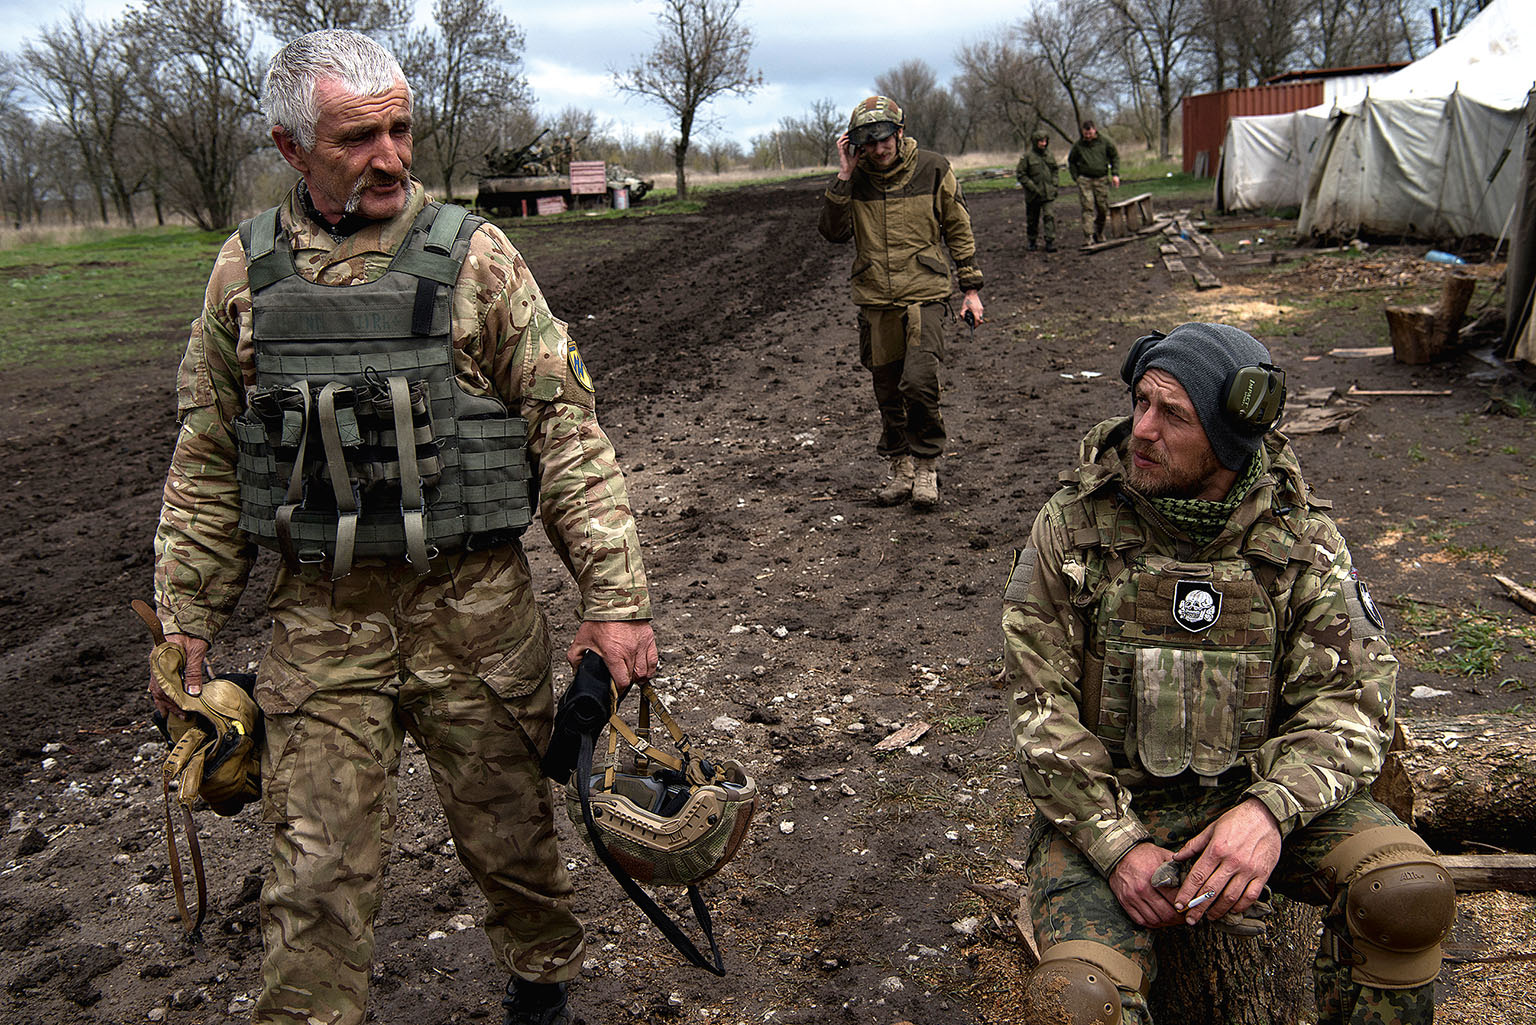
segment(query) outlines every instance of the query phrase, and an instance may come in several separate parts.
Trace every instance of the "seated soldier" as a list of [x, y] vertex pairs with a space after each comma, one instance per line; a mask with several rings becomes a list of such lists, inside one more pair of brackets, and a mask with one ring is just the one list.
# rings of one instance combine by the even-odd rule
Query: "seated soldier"
[[1340, 531], [1308, 488], [1286, 438], [1274, 429], [1284, 403], [1284, 379], [1262, 344], [1230, 325], [1188, 324], [1135, 342], [1120, 373], [1134, 394], [1132, 414], [1101, 423], [1083, 440], [1079, 467], [1039, 514], [1007, 581], [1003, 615], [1006, 673], [1014, 689], [1014, 734], [1024, 780], [1038, 811], [1027, 865], [1034, 927], [1042, 959], [1028, 991], [1028, 1022], [1148, 1024], [1147, 984], [1155, 975], [1152, 931], [1243, 915], [1269, 886], [1298, 900], [1325, 904], [1325, 929], [1315, 966], [1319, 1023], [1429, 1023], [1433, 1017], [1433, 984], [1454, 913], [1453, 881], [1426, 844], [1366, 791], [1381, 768], [1393, 729], [1396, 662], [1385, 639], [1381, 615], [1357, 577]]

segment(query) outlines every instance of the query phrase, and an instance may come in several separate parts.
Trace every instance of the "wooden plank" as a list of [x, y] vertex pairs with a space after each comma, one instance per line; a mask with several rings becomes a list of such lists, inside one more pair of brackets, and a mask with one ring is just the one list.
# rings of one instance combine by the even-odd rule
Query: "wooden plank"
[[1222, 287], [1221, 281], [1197, 258], [1189, 267], [1191, 273], [1199, 290], [1208, 290]]
[[1344, 358], [1373, 358], [1393, 355], [1393, 346], [1354, 347], [1343, 347], [1330, 350], [1329, 355]]
[[1138, 240], [1138, 235], [1128, 235], [1123, 237], [1108, 239], [1104, 242], [1088, 244], [1081, 247], [1082, 251], [1092, 253], [1119, 246]]
[[1163, 259], [1166, 269], [1172, 274], [1179, 274], [1186, 273], [1187, 269], [1183, 261], [1176, 256], [1165, 256]]
[[1204, 233], [1198, 232], [1192, 237], [1200, 250], [1203, 257], [1213, 257], [1217, 259], [1225, 259], [1225, 255]]
[[1178, 255], [1178, 251], [1177, 247], [1171, 244], [1164, 243], [1159, 245], [1159, 252], [1163, 255]]
[[1536, 854], [1472, 854], [1468, 855], [1439, 855], [1438, 860], [1450, 871], [1458, 893], [1500, 890], [1511, 892], [1536, 892]]
[[1177, 250], [1181, 256], [1187, 259], [1197, 259], [1200, 255], [1198, 248], [1186, 238], [1177, 236], [1172, 239], [1172, 244]]
[[1449, 396], [1453, 394], [1452, 390], [1405, 389], [1366, 390], [1352, 385], [1346, 394], [1350, 396], [1367, 396], [1371, 397], [1382, 396], [1417, 397], [1426, 397]]

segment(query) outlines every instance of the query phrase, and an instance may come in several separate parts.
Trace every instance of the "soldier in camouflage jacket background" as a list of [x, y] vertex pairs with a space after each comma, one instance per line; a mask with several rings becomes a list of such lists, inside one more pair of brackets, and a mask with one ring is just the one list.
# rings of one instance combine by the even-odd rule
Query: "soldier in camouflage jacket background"
[[1058, 193], [1059, 166], [1049, 148], [1049, 134], [1042, 130], [1032, 134], [1029, 146], [1016, 165], [1016, 177], [1026, 196], [1028, 250], [1036, 251], [1042, 225], [1046, 252], [1055, 252], [1056, 225], [1052, 207]]
[[[156, 599], [167, 634], [187, 651], [190, 691], [199, 689], [204, 656], [244, 590], [259, 537], [282, 537], [290, 557], [311, 500], [331, 490], [324, 476], [293, 485], [274, 532], [249, 437], [253, 400], [301, 396], [290, 420], [296, 439], [324, 420], [292, 460], [303, 467], [307, 443], [336, 479], [327, 546], [303, 559], [285, 558], [268, 599], [274, 632], [255, 684], [266, 725], [261, 812], [274, 827], [273, 868], [261, 894], [265, 954], [255, 1022], [363, 1022], [383, 862], [395, 820], [395, 775], [407, 731], [426, 754], [457, 850], [490, 904], [484, 929], [508, 975], [507, 1022], [549, 1025], [571, 1021], [563, 986], [583, 965], [583, 929], [571, 910], [572, 886], [556, 845], [550, 786], [537, 765], [552, 729], [551, 646], [516, 530], [483, 528], [527, 523], [534, 502], [548, 535], [580, 587], [582, 621], [567, 656], [594, 649], [606, 659], [621, 687], [652, 674], [657, 659], [645, 573], [624, 479], [595, 413], [591, 378], [516, 248], [493, 225], [434, 204], [411, 176], [411, 92], [391, 54], [355, 32], [327, 31], [300, 37], [274, 56], [263, 99], [275, 142], [302, 178], [279, 209], [242, 226], [217, 259], [178, 374], [179, 431], [156, 539]], [[437, 503], [458, 493], [465, 533], [438, 547], [369, 539], [412, 535], [405, 496], [427, 494], [428, 464], [442, 464]], [[365, 464], [341, 455], [367, 412], [362, 399], [338, 416], [337, 396], [370, 392], [384, 403], [383, 453]], [[360, 493], [365, 525], [343, 544], [335, 522]], [[392, 474], [383, 512], [358, 473]], [[248, 246], [287, 259], [288, 274], [266, 275]], [[471, 483], [474, 459], [484, 468], [512, 467], [498, 483]], [[278, 310], [263, 296], [280, 293], [297, 297]], [[448, 223], [442, 238], [422, 229]]]
[[1288, 441], [1272, 429], [1283, 407], [1284, 381], [1265, 348], [1245, 333], [1224, 325], [1188, 324], [1137, 340], [1121, 373], [1133, 390], [1133, 415], [1099, 424], [1083, 441], [1079, 465], [1035, 519], [1028, 546], [1015, 557], [1002, 605], [1006, 674], [1014, 690], [1014, 735], [1026, 786], [1038, 810], [1027, 864], [1034, 926], [1043, 961], [1029, 985], [1030, 1021], [1148, 1023], [1146, 989], [1155, 975], [1151, 930], [1236, 920], [1272, 887], [1298, 900], [1325, 904], [1325, 931], [1316, 964], [1319, 1021], [1328, 1025], [1431, 1022], [1433, 986], [1454, 912], [1453, 884], [1426, 844], [1366, 791], [1381, 768], [1394, 726], [1396, 662], [1385, 640], [1382, 617], [1354, 572], [1347, 544], [1303, 479]]
[[944, 329], [953, 287], [946, 250], [955, 263], [963, 299], [961, 314], [979, 325], [984, 315], [979, 293], [984, 277], [975, 262], [976, 246], [963, 194], [948, 161], [905, 136], [901, 108], [887, 96], [872, 96], [860, 102], [851, 114], [849, 131], [838, 138], [839, 173], [826, 192], [818, 227], [823, 237], [834, 243], [855, 242], [855, 254], [850, 275], [853, 301], [859, 307], [860, 361], [870, 371], [883, 426], [876, 453], [891, 461], [891, 477], [876, 493], [881, 504], [893, 505], [910, 500], [918, 508], [931, 508], [939, 503], [938, 467], [947, 437], [940, 408], [940, 374], [945, 353]]

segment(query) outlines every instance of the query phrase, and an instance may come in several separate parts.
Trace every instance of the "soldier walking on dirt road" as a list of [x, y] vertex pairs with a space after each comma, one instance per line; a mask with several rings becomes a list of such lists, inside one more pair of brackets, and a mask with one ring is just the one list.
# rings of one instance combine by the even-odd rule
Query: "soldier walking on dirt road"
[[944, 333], [953, 287], [946, 249], [954, 261], [963, 297], [962, 314], [973, 327], [983, 321], [982, 274], [975, 262], [975, 243], [965, 199], [947, 160], [904, 136], [902, 109], [889, 97], [873, 96], [861, 101], [852, 112], [848, 131], [838, 138], [839, 172], [825, 195], [818, 228], [827, 241], [856, 244], [850, 282], [858, 316], [861, 364], [870, 371], [883, 427], [876, 453], [890, 461], [891, 477], [875, 492], [881, 504], [894, 505], [910, 500], [915, 507], [929, 510], [939, 503], [938, 468], [947, 438], [940, 409], [940, 373], [945, 352]]
[[364, 1020], [382, 874], [396, 814], [395, 777], [406, 732], [425, 753], [458, 854], [489, 902], [484, 928], [497, 961], [511, 976], [503, 1003], [513, 1025], [569, 1025], [565, 983], [580, 973], [585, 947], [568, 874], [556, 846], [551, 787], [538, 768], [554, 719], [550, 640], [519, 538], [535, 513], [580, 587], [582, 623], [566, 656], [574, 663], [586, 649], [602, 654], [621, 689], [655, 671], [648, 590], [624, 478], [595, 413], [592, 381], [563, 323], [554, 317], [521, 256], [499, 229], [462, 209], [430, 201], [410, 172], [412, 93], [394, 56], [360, 34], [330, 29], [296, 38], [272, 58], [262, 100], [278, 150], [302, 177], [280, 205], [244, 222], [219, 253], [179, 371], [179, 430], [155, 544], [158, 617], [187, 657], [189, 692], [198, 693], [210, 644], [238, 602], [260, 544], [283, 557], [267, 603], [274, 629], [254, 687], [265, 721], [262, 816], [273, 825], [272, 870], [261, 891], [264, 960], [254, 1022], [357, 1024]]
[[1426, 1025], [1433, 1019], [1433, 987], [1455, 911], [1452, 879], [1426, 844], [1366, 790], [1382, 768], [1393, 729], [1397, 668], [1376, 606], [1356, 576], [1347, 544], [1303, 479], [1291, 445], [1273, 428], [1284, 406], [1285, 380], [1262, 344], [1230, 325], [1188, 324], [1137, 340], [1121, 369], [1133, 397], [1132, 414], [1100, 423], [1083, 441], [1078, 471], [1044, 506], [1010, 572], [1003, 600], [1005, 672], [1014, 690], [1014, 738], [1027, 790], [1037, 807], [1026, 871], [1041, 962], [1028, 988], [1026, 1021], [1150, 1025], [1146, 984], [1155, 976], [1151, 930], [1196, 925], [1254, 931], [1270, 886], [1301, 902], [1324, 904], [1324, 932], [1315, 965], [1318, 1018], [1325, 1025]]

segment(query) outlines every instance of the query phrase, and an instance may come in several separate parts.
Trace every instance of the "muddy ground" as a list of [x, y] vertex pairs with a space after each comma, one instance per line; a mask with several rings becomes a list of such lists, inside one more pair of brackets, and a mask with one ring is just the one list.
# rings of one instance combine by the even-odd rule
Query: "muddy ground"
[[[511, 232], [595, 373], [602, 417], [627, 469], [655, 596], [664, 690], [693, 732], [748, 763], [766, 796], [745, 850], [707, 889], [731, 972], [723, 981], [683, 968], [561, 821], [590, 934], [588, 966], [572, 996], [589, 1022], [1017, 1022], [1016, 977], [1025, 955], [1011, 924], [966, 888], [973, 881], [1015, 894], [1026, 807], [1009, 754], [1006, 696], [989, 682], [999, 666], [999, 597], [1008, 560], [1090, 424], [1128, 408], [1117, 366], [1134, 336], [1189, 319], [1230, 319], [1256, 332], [1291, 374], [1292, 389], [1449, 390], [1449, 395], [1367, 397], [1346, 430], [1295, 439], [1315, 490], [1329, 499], [1404, 654], [1401, 710], [1507, 711], [1523, 703], [1536, 676], [1528, 617], [1502, 598], [1491, 572], [1536, 585], [1533, 419], [1498, 369], [1468, 353], [1423, 368], [1330, 352], [1385, 343], [1381, 303], [1429, 295], [1443, 272], [1406, 245], [1269, 263], [1237, 254], [1284, 251], [1284, 224], [1216, 219], [1210, 231], [1235, 254], [1214, 267], [1226, 287], [1202, 294], [1164, 270], [1151, 241], [1082, 254], [1069, 202], [1058, 203], [1064, 251], [1027, 254], [1019, 192], [972, 196], [989, 323], [950, 334], [942, 507], [928, 515], [874, 505], [876, 419], [844, 285], [850, 253], [815, 235], [820, 182], [733, 191], [694, 216], [513, 225]], [[2, 793], [9, 828], [0, 839], [0, 1020], [19, 1024], [242, 1021], [258, 976], [257, 902], [267, 840], [251, 811], [232, 821], [201, 815], [213, 907], [200, 944], [188, 945], [176, 920], [161, 830], [160, 757], [143, 692], [145, 638], [125, 607], [151, 590], [151, 539], [173, 434], [173, 360], [103, 368], [93, 380], [23, 371], [0, 375], [6, 445], [0, 450]], [[379, 924], [372, 1013], [379, 1022], [499, 1021], [501, 979], [473, 922], [483, 902], [454, 855], [419, 754], [407, 749], [397, 844]], [[1530, 961], [1449, 965], [1440, 985], [1442, 1022], [1536, 1021]], [[1491, 955], [1532, 949], [1531, 906], [1518, 897], [1465, 898], [1456, 940]], [[528, 542], [557, 633], [574, 630], [575, 593], [541, 535]], [[266, 624], [250, 599], [214, 649], [218, 666], [238, 670], [258, 657]], [[1467, 676], [1455, 624], [1482, 609], [1496, 617], [1477, 675]], [[932, 727], [914, 746], [879, 755], [874, 743], [916, 720]], [[1486, 276], [1472, 311], [1488, 302], [1497, 269], [1474, 268]]]

